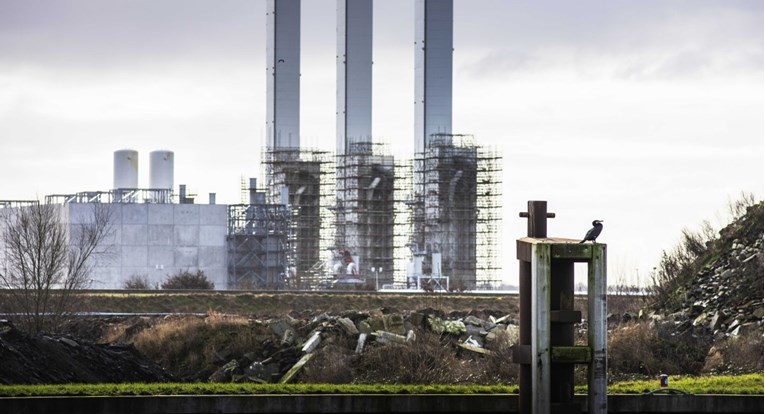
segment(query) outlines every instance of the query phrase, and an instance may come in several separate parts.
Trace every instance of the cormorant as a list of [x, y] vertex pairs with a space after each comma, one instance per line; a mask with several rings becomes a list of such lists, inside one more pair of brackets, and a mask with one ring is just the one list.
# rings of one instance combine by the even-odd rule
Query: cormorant
[[592, 241], [594, 242], [601, 232], [603, 227], [602, 220], [594, 220], [592, 223], [593, 227], [587, 232], [583, 240], [578, 243], [583, 243], [586, 241]]

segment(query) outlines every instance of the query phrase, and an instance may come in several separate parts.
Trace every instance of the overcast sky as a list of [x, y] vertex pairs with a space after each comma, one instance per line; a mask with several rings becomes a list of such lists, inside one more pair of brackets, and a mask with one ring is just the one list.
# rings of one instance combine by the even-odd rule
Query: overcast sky
[[[454, 132], [474, 134], [479, 144], [496, 147], [504, 155], [503, 194], [503, 259], [508, 281], [516, 279], [515, 239], [525, 235], [525, 221], [517, 217], [529, 200], [548, 200], [548, 209], [558, 215], [548, 223], [549, 236], [581, 238], [594, 218], [606, 220], [600, 241], [609, 244], [609, 279], [645, 280], [663, 252], [678, 243], [682, 228], [696, 229], [705, 218], [718, 225], [725, 222], [727, 203], [745, 192], [763, 197], [763, 2], [754, 0], [612, 1], [454, 0]], [[219, 204], [240, 202], [240, 177], [259, 176], [265, 125], [265, 0], [1, 0], [0, 5], [0, 199], [42, 199], [45, 195], [111, 189], [113, 151], [128, 148], [140, 151], [140, 186], [148, 187], [149, 151], [166, 148], [175, 152], [175, 183], [185, 183], [206, 203], [208, 192], [217, 192]], [[375, 1], [373, 135], [399, 157], [412, 157], [414, 125], [414, 8], [412, 0]], [[335, 142], [335, 0], [305, 0], [302, 7], [301, 133], [304, 146], [332, 150]]]

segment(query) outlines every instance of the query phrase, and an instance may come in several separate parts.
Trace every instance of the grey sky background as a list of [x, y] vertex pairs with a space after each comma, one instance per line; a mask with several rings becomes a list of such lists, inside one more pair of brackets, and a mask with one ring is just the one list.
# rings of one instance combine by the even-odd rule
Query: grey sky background
[[[551, 236], [581, 238], [594, 218], [606, 220], [600, 241], [609, 244], [609, 279], [645, 280], [663, 251], [674, 247], [684, 227], [695, 229], [706, 218], [719, 225], [725, 222], [727, 203], [745, 191], [763, 197], [763, 3], [759, 1], [607, 1], [455, 0], [454, 73], [454, 132], [474, 134], [480, 144], [496, 147], [504, 155], [502, 253], [508, 282], [516, 279], [515, 239], [525, 235], [525, 222], [517, 216], [528, 200], [543, 199], [558, 216], [547, 225]], [[148, 152], [161, 148], [175, 151], [175, 184], [187, 184], [205, 203], [208, 192], [217, 192], [219, 204], [240, 202], [240, 177], [259, 176], [265, 123], [265, 0], [0, 0], [0, 199], [42, 198], [46, 195], [112, 188], [112, 151], [128, 148], [140, 151], [140, 185], [148, 186]], [[375, 2], [373, 135], [399, 157], [410, 157], [413, 150], [414, 49], [413, 1], [387, 0]], [[303, 0], [301, 137], [304, 146], [332, 150], [335, 136], [335, 0]]]

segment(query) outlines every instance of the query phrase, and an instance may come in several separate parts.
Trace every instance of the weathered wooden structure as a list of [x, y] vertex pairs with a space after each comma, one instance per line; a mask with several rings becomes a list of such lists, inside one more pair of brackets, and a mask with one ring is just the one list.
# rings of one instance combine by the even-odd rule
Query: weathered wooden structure
[[[520, 342], [513, 355], [514, 362], [521, 363], [519, 411], [523, 413], [545, 414], [554, 413], [580, 413], [582, 407], [574, 399], [574, 364], [588, 364], [588, 412], [606, 414], [607, 410], [606, 387], [606, 308], [606, 245], [597, 243], [581, 243], [577, 239], [547, 238], [546, 219], [556, 215], [548, 214], [545, 201], [528, 201], [528, 212], [519, 214], [528, 218], [528, 236], [517, 240], [517, 256], [520, 268]], [[588, 342], [586, 346], [574, 346], [574, 324], [581, 322], [581, 312], [574, 310], [574, 266], [576, 262], [588, 263]]]

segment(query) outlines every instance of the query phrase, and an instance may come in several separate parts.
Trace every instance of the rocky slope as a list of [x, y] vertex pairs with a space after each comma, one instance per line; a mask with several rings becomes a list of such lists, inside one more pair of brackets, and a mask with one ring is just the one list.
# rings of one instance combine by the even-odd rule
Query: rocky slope
[[727, 336], [736, 336], [757, 330], [762, 331], [763, 323], [763, 202], [748, 207], [746, 213], [720, 231], [718, 238], [707, 244], [707, 250], [700, 257], [702, 266], [692, 279], [676, 292], [681, 296], [680, 305], [674, 309], [665, 309], [681, 330], [693, 327], [698, 331], [703, 330], [712, 334], [719, 338]]

